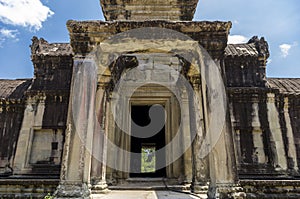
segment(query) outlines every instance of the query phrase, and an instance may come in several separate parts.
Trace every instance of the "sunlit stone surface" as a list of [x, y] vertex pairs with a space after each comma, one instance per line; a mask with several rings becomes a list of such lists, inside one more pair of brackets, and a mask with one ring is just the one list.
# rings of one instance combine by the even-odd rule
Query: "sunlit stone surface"
[[[253, 37], [247, 44], [227, 44], [232, 22], [192, 21], [198, 1], [166, 0], [135, 1], [103, 0], [101, 4], [106, 21], [68, 21], [67, 26], [70, 36], [70, 43], [48, 43], [45, 39], [32, 37], [31, 58], [34, 68], [34, 78], [22, 80], [0, 80], [0, 198], [42, 198], [48, 194], [58, 198], [121, 198], [140, 197], [147, 198], [184, 198], [182, 194], [169, 191], [172, 190], [183, 191], [207, 198], [300, 198], [299, 164], [300, 158], [300, 78], [267, 78], [265, 70], [269, 55], [268, 44], [264, 38]], [[156, 135], [145, 137], [150, 132], [147, 128], [155, 119], [160, 121], [154, 127]], [[163, 107], [163, 112], [150, 112], [153, 105]], [[150, 170], [144, 169], [148, 162], [150, 166]], [[185, 194], [186, 198], [193, 198]], [[115, 190], [107, 195], [110, 190]]]

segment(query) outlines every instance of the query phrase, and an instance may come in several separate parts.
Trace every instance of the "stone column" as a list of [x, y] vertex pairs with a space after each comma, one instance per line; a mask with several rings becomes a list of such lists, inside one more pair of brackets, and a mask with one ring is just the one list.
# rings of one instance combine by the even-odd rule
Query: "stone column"
[[284, 116], [286, 124], [287, 133], [288, 141], [288, 156], [290, 159], [290, 165], [293, 169], [293, 172], [297, 172], [298, 170], [297, 157], [297, 153], [294, 139], [293, 134], [291, 119], [289, 114], [290, 104], [289, 99], [290, 98], [286, 97], [284, 99]]
[[267, 93], [267, 100], [268, 118], [270, 131], [271, 133], [270, 138], [270, 142], [272, 143], [275, 154], [274, 160], [274, 166], [276, 170], [286, 170], [287, 168], [287, 162], [284, 148], [284, 144], [282, 136], [281, 128], [279, 118], [278, 110], [275, 103], [276, 102], [276, 98], [275, 94], [271, 93]]
[[95, 127], [92, 150], [93, 150], [91, 177], [92, 183], [92, 193], [105, 193], [109, 190], [107, 188], [106, 177], [106, 172], [107, 140], [106, 135], [107, 125], [107, 109], [108, 103], [106, 100], [105, 90], [104, 86], [101, 82], [97, 92], [96, 103], [96, 107], [97, 117]]
[[[126, 117], [129, 116], [129, 100], [127, 96], [116, 96], [120, 94], [116, 94], [111, 96], [107, 110], [107, 122], [108, 126], [107, 127], [106, 132], [110, 140], [107, 146], [107, 153], [110, 156], [107, 156], [108, 174], [107, 176], [111, 184], [119, 183], [130, 177], [129, 176], [130, 172], [130, 157], [128, 152], [130, 151], [130, 136], [123, 131], [125, 125], [129, 125], [129, 118]], [[116, 123], [116, 117], [118, 117], [118, 115], [122, 116]], [[128, 126], [124, 129], [129, 129]], [[115, 107], [112, 107], [114, 103]]]
[[264, 164], [266, 161], [266, 156], [264, 151], [263, 138], [261, 126], [259, 118], [259, 107], [258, 102], [253, 102], [252, 109], [252, 123], [253, 131], [252, 129], [253, 139], [254, 148], [255, 150], [253, 156], [254, 156], [253, 160], [255, 164], [259, 163], [260, 164]]
[[[182, 122], [181, 129], [183, 131], [183, 135], [184, 137], [182, 138], [183, 142], [183, 148], [186, 148], [191, 142], [191, 135], [190, 122], [189, 101], [188, 94], [186, 90], [183, 90], [182, 95], [182, 110], [181, 108], [183, 118], [181, 118]], [[190, 184], [192, 181], [192, 151], [191, 147], [188, 147], [186, 151], [185, 150], [183, 156], [184, 166], [183, 164], [184, 170], [183, 183], [188, 184]]]
[[220, 72], [220, 60], [214, 60], [215, 66], [205, 60], [205, 64], [201, 68], [201, 75], [203, 76], [201, 79], [201, 91], [203, 102], [204, 121], [206, 133], [205, 142], [208, 149], [205, 154], [208, 152], [209, 176], [210, 180], [209, 187], [207, 194], [208, 198], [241, 198], [245, 196], [238, 184], [236, 163], [233, 138], [232, 133], [227, 100], [227, 95], [222, 74]]
[[195, 193], [202, 194], [206, 193], [208, 189], [209, 175], [209, 166], [208, 157], [200, 157], [200, 152], [202, 145], [203, 138], [205, 137], [205, 125], [204, 121], [205, 119], [204, 115], [202, 94], [199, 83], [193, 82], [194, 94], [194, 99], [190, 99], [190, 108], [191, 128], [192, 128], [191, 132], [195, 134], [195, 137], [192, 144], [193, 160], [193, 172], [192, 191]]
[[91, 153], [93, 140], [95, 118], [95, 103], [97, 84], [96, 73], [95, 67], [93, 62], [74, 58], [73, 75], [72, 80], [68, 114], [67, 126], [62, 163], [60, 183], [54, 195], [57, 198], [89, 198], [91, 193], [90, 188], [91, 158]]
[[[117, 165], [116, 166], [117, 180], [123, 180], [129, 178], [130, 172], [132, 172], [130, 166], [130, 158], [131, 160], [130, 153], [127, 152], [130, 151], [130, 147], [131, 141], [130, 135], [129, 134], [125, 132], [116, 125], [116, 131], [117, 133], [115, 139], [118, 147], [121, 147], [115, 149], [117, 153], [115, 157]], [[128, 96], [124, 96], [120, 99], [120, 101], [116, 103], [120, 103], [116, 113], [114, 114], [119, 114], [123, 115], [122, 120], [120, 124], [123, 128], [126, 127], [125, 129], [130, 129], [128, 126], [131, 120], [129, 112], [130, 105], [129, 104], [129, 98]]]

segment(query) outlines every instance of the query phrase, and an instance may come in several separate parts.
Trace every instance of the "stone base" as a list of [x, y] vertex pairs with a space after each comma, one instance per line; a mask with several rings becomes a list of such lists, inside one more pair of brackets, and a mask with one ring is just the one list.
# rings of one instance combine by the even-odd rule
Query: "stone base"
[[217, 186], [215, 187], [210, 186], [208, 192], [207, 191], [208, 198], [215, 199], [215, 198], [222, 199], [242, 199], [246, 198], [246, 193], [244, 193], [243, 189], [240, 185], [234, 184], [217, 184]]
[[240, 183], [244, 189], [247, 195], [247, 198], [254, 198], [265, 199], [272, 198], [277, 199], [300, 198], [300, 180], [280, 180], [276, 179], [272, 180], [255, 180], [252, 179], [248, 180], [241, 180]]
[[54, 194], [54, 198], [57, 199], [64, 199], [69, 198], [76, 199], [89, 199], [91, 195], [90, 185], [83, 183], [75, 183], [63, 182], [65, 183], [60, 183], [56, 190]]
[[215, 187], [211, 186], [194, 186], [193, 190], [195, 194], [203, 195], [206, 191], [207, 197], [207, 198], [214, 199], [218, 198], [219, 199], [242, 199], [246, 198], [246, 194], [244, 192], [242, 187], [238, 185], [234, 184], [219, 184]]
[[0, 179], [0, 198], [7, 198], [5, 199], [14, 198], [29, 198], [27, 199], [44, 198], [49, 192], [49, 194], [53, 193], [58, 185], [59, 181], [58, 179], [21, 179], [23, 178], [15, 179], [10, 178], [12, 179], [6, 178], [8, 179]]
[[242, 199], [246, 198], [246, 194], [245, 194], [243, 189], [240, 185], [234, 184], [217, 184], [216, 187], [215, 187], [208, 185], [204, 185], [203, 183], [201, 184], [192, 184], [191, 188], [192, 192], [198, 195], [207, 195], [207, 198], [214, 199], [218, 198], [219, 199]]
[[104, 181], [102, 182], [100, 182], [92, 186], [92, 194], [105, 194], [109, 192], [108, 186], [106, 182]]
[[207, 194], [209, 187], [208, 185], [194, 184], [192, 184], [191, 187], [191, 191], [196, 194]]

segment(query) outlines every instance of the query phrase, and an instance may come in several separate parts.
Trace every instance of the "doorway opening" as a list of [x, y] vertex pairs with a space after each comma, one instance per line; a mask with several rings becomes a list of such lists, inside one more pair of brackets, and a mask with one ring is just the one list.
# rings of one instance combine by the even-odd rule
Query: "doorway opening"
[[[166, 167], [161, 168], [161, 165], [165, 165], [166, 160], [165, 149], [164, 151], [165, 143], [165, 125], [163, 120], [163, 126], [158, 132], [154, 132], [144, 131], [139, 128], [131, 128], [131, 152], [138, 155], [132, 155], [130, 159], [130, 168], [131, 170], [130, 177], [166, 177]], [[152, 105], [143, 105], [139, 106], [137, 105], [131, 107], [131, 117], [134, 123], [140, 127], [144, 127], [148, 126], [151, 122], [149, 111]], [[165, 120], [165, 112], [160, 110], [159, 115], [159, 119]], [[162, 149], [162, 153], [156, 153], [156, 151]], [[160, 167], [160, 169], [157, 168]]]

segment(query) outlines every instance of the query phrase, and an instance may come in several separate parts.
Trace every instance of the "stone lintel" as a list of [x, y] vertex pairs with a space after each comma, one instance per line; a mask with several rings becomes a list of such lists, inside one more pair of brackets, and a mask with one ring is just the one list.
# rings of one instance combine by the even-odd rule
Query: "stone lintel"
[[203, 21], [199, 22], [189, 21], [185, 21], [175, 22], [158, 20], [144, 21], [112, 21], [108, 22], [102, 21], [79, 21], [69, 20], [67, 23], [67, 27], [69, 31], [70, 35], [70, 42], [74, 52], [77, 55], [85, 55], [92, 51], [94, 47], [110, 37], [119, 33], [120, 33], [139, 28], [153, 27], [160, 28], [170, 29], [184, 34], [190, 37], [194, 40], [199, 42], [209, 53], [213, 59], [220, 59], [224, 56], [224, 52], [227, 45], [227, 41], [229, 32], [231, 27], [231, 22], [223, 22], [217, 21], [213, 22]]
[[275, 92], [272, 89], [264, 87], [253, 87], [255, 88], [247, 87], [229, 87], [228, 86], [227, 91], [229, 98], [229, 100], [235, 102], [250, 102], [248, 101], [255, 103], [261, 102], [265, 102], [267, 97], [267, 93], [270, 92]]

